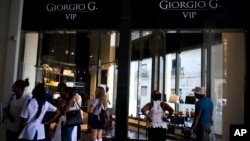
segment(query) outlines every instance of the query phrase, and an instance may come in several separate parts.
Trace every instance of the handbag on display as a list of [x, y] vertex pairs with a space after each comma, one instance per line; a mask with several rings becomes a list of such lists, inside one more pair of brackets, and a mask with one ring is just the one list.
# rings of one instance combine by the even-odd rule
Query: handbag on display
[[82, 111], [74, 99], [74, 104], [76, 107], [76, 109], [75, 110], [71, 110], [66, 113], [66, 121], [65, 126], [66, 126], [70, 127], [79, 125], [83, 123]]
[[196, 99], [195, 95], [191, 94], [189, 95], [187, 95], [185, 101], [186, 104], [195, 104], [196, 100]]
[[167, 101], [174, 103], [178, 102], [179, 98], [179, 96], [175, 94], [171, 94], [169, 97], [169, 100]]

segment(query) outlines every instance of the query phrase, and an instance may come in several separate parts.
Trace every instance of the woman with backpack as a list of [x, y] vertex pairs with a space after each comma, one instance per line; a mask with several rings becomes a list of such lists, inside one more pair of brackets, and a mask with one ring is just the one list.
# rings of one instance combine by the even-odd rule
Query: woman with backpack
[[92, 141], [102, 141], [102, 132], [103, 128], [99, 120], [99, 114], [101, 113], [102, 109], [102, 107], [105, 111], [107, 107], [105, 107], [107, 101], [105, 97], [105, 92], [103, 87], [99, 86], [96, 89], [95, 93], [96, 97], [92, 104], [91, 105], [88, 111], [88, 112], [92, 114], [92, 117], [89, 118], [92, 118], [91, 127], [91, 135]]

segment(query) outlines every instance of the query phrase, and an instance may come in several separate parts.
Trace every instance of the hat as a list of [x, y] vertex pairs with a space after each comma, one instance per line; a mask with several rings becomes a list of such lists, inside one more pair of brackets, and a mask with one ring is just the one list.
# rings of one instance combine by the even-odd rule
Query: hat
[[191, 90], [196, 94], [205, 95], [206, 94], [205, 89], [205, 87], [196, 87], [193, 89]]

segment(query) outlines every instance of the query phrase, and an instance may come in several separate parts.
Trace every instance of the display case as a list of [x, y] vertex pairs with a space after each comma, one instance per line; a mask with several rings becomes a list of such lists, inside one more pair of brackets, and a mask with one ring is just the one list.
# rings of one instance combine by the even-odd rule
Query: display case
[[44, 81], [47, 86], [57, 86], [58, 82], [64, 81], [65, 82], [74, 82], [75, 80], [75, 64], [66, 63], [60, 62], [55, 62], [51, 63], [46, 63], [42, 65], [43, 69], [43, 77]]
[[68, 63], [55, 60], [53, 58], [49, 58], [47, 57], [45, 58], [44, 58], [42, 66], [42, 76], [43, 80], [45, 83], [46, 89], [50, 92], [48, 93], [53, 94], [57, 92], [57, 86], [59, 82], [75, 82], [76, 66], [76, 65], [72, 63]]

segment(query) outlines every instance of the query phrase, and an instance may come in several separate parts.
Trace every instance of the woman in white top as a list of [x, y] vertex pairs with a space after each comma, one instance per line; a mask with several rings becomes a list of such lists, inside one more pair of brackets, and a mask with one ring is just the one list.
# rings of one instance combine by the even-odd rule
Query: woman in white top
[[166, 103], [161, 101], [161, 94], [158, 90], [154, 90], [151, 95], [152, 101], [144, 105], [141, 111], [146, 117], [147, 119], [148, 141], [165, 141], [166, 139], [167, 122], [169, 121], [164, 118], [165, 116], [165, 111], [168, 111], [167, 119], [169, 119], [172, 115], [174, 110], [173, 109], [170, 105]]
[[66, 115], [68, 111], [73, 110], [77, 108], [75, 104], [77, 104], [76, 100], [74, 98], [75, 91], [74, 90], [72, 87], [67, 87], [65, 83], [64, 82], [60, 82], [58, 85], [58, 88], [60, 96], [57, 100], [57, 107], [61, 112], [61, 116], [58, 121], [57, 126], [61, 127], [61, 132], [60, 130], [61, 137], [58, 137], [56, 134], [52, 140], [59, 141], [59, 140], [68, 141], [76, 141], [77, 139], [77, 126], [70, 127], [66, 126], [65, 127], [66, 119]]
[[[45, 94], [44, 96], [45, 90], [43, 82], [36, 85], [32, 92], [33, 96], [33, 98], [26, 104], [28, 105], [24, 108], [23, 109], [20, 115], [23, 120], [22, 127], [23, 127], [21, 132], [19, 136], [19, 139], [27, 141], [41, 141], [45, 139], [45, 133], [44, 124], [48, 124], [56, 120], [56, 119], [60, 114], [59, 110], [53, 105], [47, 101], [45, 99]], [[42, 123], [44, 116], [47, 111], [51, 112], [55, 112], [54, 116], [51, 117], [49, 121], [48, 119], [45, 123]]]
[[12, 86], [12, 93], [7, 100], [5, 100], [3, 105], [4, 115], [4, 123], [6, 130], [6, 141], [16, 141], [18, 140], [18, 136], [20, 132], [20, 128], [21, 122], [20, 114], [23, 107], [28, 101], [31, 97], [31, 95], [24, 91], [27, 86], [29, 86], [29, 80], [27, 79], [23, 80], [19, 79], [21, 80], [16, 80]]

